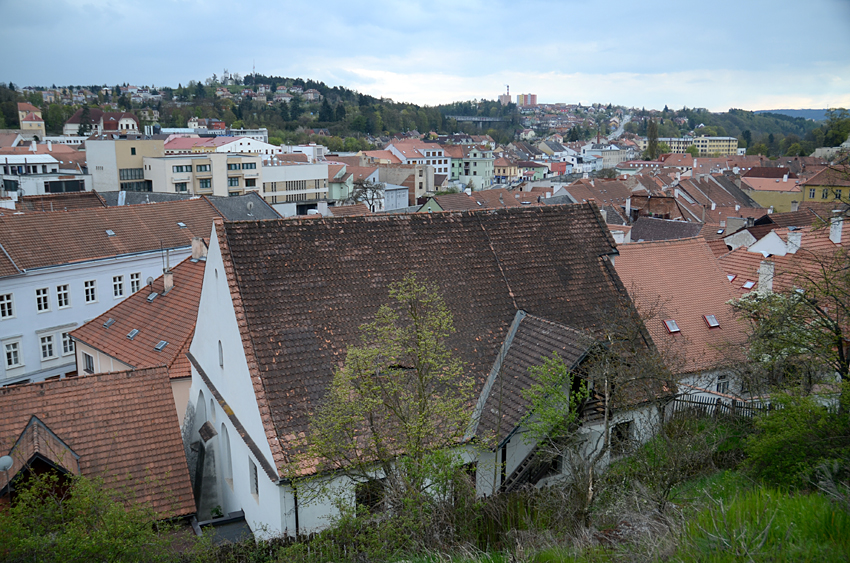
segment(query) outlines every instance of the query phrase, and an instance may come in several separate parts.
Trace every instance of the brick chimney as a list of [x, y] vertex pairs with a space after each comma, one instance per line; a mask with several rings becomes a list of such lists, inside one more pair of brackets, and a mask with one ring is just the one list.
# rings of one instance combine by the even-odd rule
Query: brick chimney
[[796, 230], [794, 231], [789, 231], [787, 239], [787, 252], [790, 254], [794, 254], [800, 249], [801, 245], [802, 231]]
[[775, 267], [774, 262], [770, 261], [761, 261], [758, 272], [759, 278], [756, 290], [759, 294], [764, 295], [770, 294], [772, 291], [772, 286], [774, 277]]
[[193, 237], [192, 242], [192, 251], [191, 260], [201, 260], [206, 258], [207, 254], [207, 247], [202, 237]]
[[835, 244], [839, 245], [842, 241], [843, 219], [844, 219], [842, 210], [833, 210], [830, 225], [830, 232], [829, 239]]

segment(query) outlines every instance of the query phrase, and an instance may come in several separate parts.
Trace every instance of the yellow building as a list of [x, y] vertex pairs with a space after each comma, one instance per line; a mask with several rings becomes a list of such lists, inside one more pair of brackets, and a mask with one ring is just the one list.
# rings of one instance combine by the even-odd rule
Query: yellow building
[[837, 202], [850, 196], [850, 167], [846, 165], [841, 166], [829, 166], [820, 171], [807, 181], [801, 184], [801, 191], [802, 201], [823, 202]]
[[774, 212], [779, 213], [795, 210], [792, 204], [801, 201], [802, 195], [798, 180], [791, 178], [776, 178], [742, 177], [741, 182], [741, 188], [746, 194], [763, 207], [767, 209], [772, 207]]
[[32, 140], [34, 139], [43, 140], [46, 134], [44, 123], [41, 110], [35, 106], [27, 102], [17, 104], [19, 123], [21, 134], [24, 140]]

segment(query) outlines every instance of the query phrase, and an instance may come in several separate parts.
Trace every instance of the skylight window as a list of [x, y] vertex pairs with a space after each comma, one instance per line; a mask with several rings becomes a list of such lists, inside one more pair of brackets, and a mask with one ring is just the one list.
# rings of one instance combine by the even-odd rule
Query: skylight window
[[187, 227], [187, 226], [184, 222], [180, 221], [178, 222], [177, 223], [178, 227], [182, 229]]
[[722, 234], [724, 233], [724, 229], [719, 229], [718, 231], [717, 229], [717, 234]]
[[729, 274], [731, 275], [727, 275], [727, 279], [731, 282], [733, 282], [736, 278], [737, 276], [733, 274]]
[[115, 321], [113, 318], [109, 318], [103, 325], [103, 328], [107, 328], [107, 329], [115, 323]]
[[133, 329], [127, 334], [127, 338], [131, 340], [133, 340], [135, 336], [139, 333], [139, 330], [137, 329]]
[[716, 315], [704, 315], [704, 319], [707, 324], [710, 328], [715, 328], [720, 326], [719, 322], [716, 317]]
[[751, 289], [755, 286], [755, 282], [750, 280], [748, 280], [743, 284], [743, 288], [746, 289]]
[[669, 319], [664, 321], [665, 326], [669, 333], [676, 333], [681, 331], [676, 321], [672, 319]]
[[113, 230], [109, 229], [108, 229], [105, 231], [108, 237], [112, 237], [115, 236], [115, 232]]
[[162, 340], [154, 347], [155, 351], [161, 351], [165, 348], [168, 343], [167, 341]]
[[149, 302], [153, 302], [154, 300], [158, 295], [158, 293], [154, 292], [147, 297], [147, 301]]

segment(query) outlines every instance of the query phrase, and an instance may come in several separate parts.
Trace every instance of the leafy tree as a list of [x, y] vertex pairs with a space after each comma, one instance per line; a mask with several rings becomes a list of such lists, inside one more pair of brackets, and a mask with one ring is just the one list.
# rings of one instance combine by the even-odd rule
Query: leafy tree
[[300, 117], [304, 110], [302, 103], [302, 99], [300, 95], [295, 95], [288, 104], [289, 104], [289, 109], [290, 119], [294, 121]]
[[695, 158], [699, 157], [699, 150], [697, 146], [691, 145], [685, 151], [686, 154], [689, 154]]
[[650, 119], [647, 128], [647, 139], [648, 143], [647, 145], [646, 156], [648, 160], [653, 160], [657, 158], [659, 153], [658, 140], [658, 126], [654, 119]]
[[659, 142], [657, 146], [658, 155], [664, 154], [668, 154], [672, 152], [669, 146], [666, 142]]
[[366, 481], [382, 476], [385, 480], [385, 491], [397, 494], [396, 499], [419, 499], [446, 468], [460, 462], [446, 452], [458, 445], [468, 422], [468, 405], [472, 395], [472, 379], [464, 374], [463, 364], [453, 356], [445, 342], [454, 331], [452, 317], [435, 285], [418, 279], [415, 273], [409, 273], [401, 281], [390, 283], [389, 290], [391, 304], [380, 306], [374, 321], [361, 326], [361, 345], [349, 347], [343, 367], [336, 372], [324, 403], [313, 417], [304, 459], [317, 461], [321, 471], [342, 471], [356, 479]]
[[752, 143], [752, 135], [751, 131], [747, 129], [743, 131], [742, 136], [743, 139], [745, 143], [745, 147], [749, 147]]
[[80, 118], [80, 124], [77, 131], [78, 136], [88, 136], [91, 130], [91, 118], [90, 109], [86, 103], [83, 107]]
[[334, 120], [334, 112], [329, 103], [327, 99], [328, 98], [324, 98], [320, 107], [319, 114], [318, 118], [320, 122], [330, 122]]
[[15, 490], [15, 503], [0, 510], [0, 559], [7, 561], [74, 562], [103, 561], [168, 561], [176, 558], [171, 546], [173, 538], [157, 529], [157, 514], [149, 507], [113, 498], [114, 490], [105, 488], [100, 480], [81, 476], [59, 477], [54, 471], [39, 475], [31, 475], [22, 487], [19, 483]]
[[335, 117], [336, 121], [344, 121], [346, 117], [346, 111], [345, 107], [341, 101], [337, 106], [335, 112]]

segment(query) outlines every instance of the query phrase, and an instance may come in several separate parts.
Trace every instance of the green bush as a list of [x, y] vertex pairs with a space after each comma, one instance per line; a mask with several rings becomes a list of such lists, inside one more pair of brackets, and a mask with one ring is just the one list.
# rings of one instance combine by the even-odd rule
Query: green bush
[[[850, 458], [850, 418], [847, 406], [842, 409], [823, 406], [815, 396], [795, 396], [785, 395], [774, 400], [780, 407], [756, 418], [756, 432], [747, 438], [745, 450], [747, 455], [746, 466], [757, 476], [772, 486], [796, 488], [807, 485], [817, 467], [837, 460], [845, 466]], [[845, 391], [842, 395], [845, 403], [850, 393]]]

